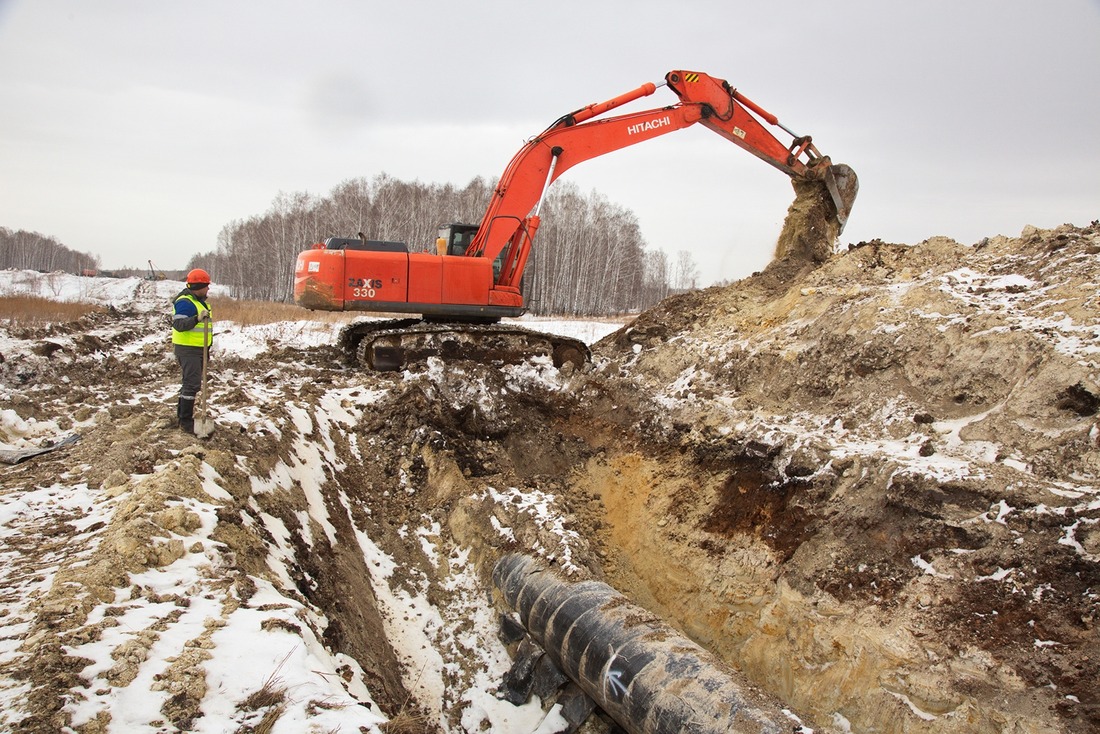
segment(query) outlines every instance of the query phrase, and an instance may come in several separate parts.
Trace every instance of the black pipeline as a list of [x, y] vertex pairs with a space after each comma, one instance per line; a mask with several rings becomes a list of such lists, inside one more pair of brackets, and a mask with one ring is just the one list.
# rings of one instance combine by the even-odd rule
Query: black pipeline
[[696, 644], [678, 634], [675, 630], [604, 583], [593, 581], [565, 582], [530, 556], [511, 554], [502, 557], [494, 567], [493, 581], [532, 638], [541, 645], [553, 662], [621, 726], [632, 734], [725, 733], [791, 732], [793, 722], [780, 708], [733, 678], [734, 673]]

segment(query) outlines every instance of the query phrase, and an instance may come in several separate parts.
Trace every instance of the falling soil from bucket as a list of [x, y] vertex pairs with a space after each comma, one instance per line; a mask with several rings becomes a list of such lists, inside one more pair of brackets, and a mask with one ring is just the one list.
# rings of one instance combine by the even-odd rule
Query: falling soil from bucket
[[839, 233], [840, 225], [836, 218], [835, 208], [825, 182], [793, 179], [792, 182], [796, 196], [790, 207], [776, 246], [776, 260], [796, 259], [814, 263], [822, 263], [830, 257], [833, 251], [833, 245]]

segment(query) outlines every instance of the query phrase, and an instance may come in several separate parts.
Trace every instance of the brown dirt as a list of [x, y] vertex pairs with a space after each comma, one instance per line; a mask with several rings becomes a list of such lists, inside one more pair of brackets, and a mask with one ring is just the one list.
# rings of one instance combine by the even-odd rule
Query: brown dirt
[[[84, 572], [62, 577], [29, 611], [26, 664], [2, 672], [31, 682], [33, 715], [20, 731], [41, 731], [64, 722], [63, 702], [78, 687], [82, 661], [67, 657], [64, 645], [98, 633], [86, 625], [88, 610], [127, 584], [125, 572], [170, 562], [191, 550], [171, 545], [166, 529], [193, 522], [169, 501], [196, 492], [202, 466], [215, 468], [232, 499], [221, 500], [214, 538], [225, 544], [218, 565], [226, 605], [249, 604], [249, 579], [271, 578], [268, 557], [278, 541], [262, 529], [261, 514], [278, 518], [288, 530], [297, 598], [331, 618], [323, 642], [357, 659], [377, 703], [392, 716], [412, 700], [457, 731], [475, 650], [451, 649], [443, 701], [432, 701], [391, 644], [355, 533], [363, 532], [396, 562], [388, 587], [425, 595], [455, 628], [468, 623], [450, 580], [463, 552], [488, 587], [492, 563], [517, 548], [553, 560], [566, 575], [605, 580], [724, 659], [822, 731], [955, 732], [1079, 732], [1100, 730], [1100, 647], [1095, 628], [1100, 590], [1100, 447], [1098, 443], [1100, 230], [1095, 224], [992, 238], [970, 248], [940, 237], [912, 246], [868, 241], [832, 257], [816, 240], [786, 241], [769, 269], [738, 284], [675, 296], [595, 346], [593, 368], [565, 377], [537, 377], [464, 362], [402, 375], [363, 374], [346, 368], [333, 348], [276, 352], [218, 363], [214, 402], [223, 412], [255, 410], [264, 419], [220, 430], [201, 447], [170, 427], [168, 400], [175, 368], [160, 346], [99, 360], [93, 344], [3, 362], [3, 382], [24, 392], [11, 403], [23, 416], [78, 421], [84, 439], [64, 456], [49, 455], [4, 471], [4, 492], [45, 484], [74, 467], [121, 500]], [[182, 658], [165, 684], [179, 689], [165, 717], [187, 731], [203, 692], [196, 659]], [[323, 471], [316, 497], [299, 481], [275, 481], [280, 467], [308, 455]], [[363, 405], [363, 393], [383, 390], [353, 425], [325, 424], [321, 404]], [[111, 345], [116, 349], [159, 326], [131, 313]], [[523, 504], [510, 488], [543, 493], [555, 511], [549, 520]], [[38, 554], [75, 534], [62, 522], [39, 530]], [[30, 552], [8, 579], [33, 576], [40, 561]], [[410, 539], [419, 529], [437, 540], [439, 559]], [[127, 681], [128, 650], [118, 652], [117, 686]], [[41, 345], [56, 335], [41, 330], [21, 337]], [[331, 528], [317, 526], [318, 501], [327, 510]]]
[[776, 247], [775, 258], [780, 261], [797, 261], [801, 263], [821, 264], [833, 254], [833, 247], [839, 233], [839, 226], [835, 216], [835, 206], [824, 182], [820, 181], [791, 179], [796, 196], [789, 208]]

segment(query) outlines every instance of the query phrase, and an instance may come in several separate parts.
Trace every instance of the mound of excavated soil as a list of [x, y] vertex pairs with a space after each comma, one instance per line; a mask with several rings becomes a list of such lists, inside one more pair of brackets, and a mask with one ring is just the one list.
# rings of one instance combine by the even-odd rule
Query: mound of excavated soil
[[[44, 731], [67, 722], [67, 701], [110, 697], [134, 681], [157, 641], [188, 611], [186, 595], [157, 597], [165, 613], [116, 652], [117, 665], [92, 680], [77, 645], [111, 638], [111, 616], [95, 610], [155, 592], [131, 581], [134, 573], [190, 562], [202, 569], [201, 593], [219, 607], [209, 629], [246, 611], [276, 614], [255, 589], [279, 588], [298, 617], [271, 621], [279, 633], [312, 636], [355, 662], [339, 670], [350, 696], [363, 684], [386, 715], [419, 711], [432, 731], [477, 731], [486, 726], [471, 691], [486, 685], [484, 651], [499, 645], [481, 619], [494, 561], [516, 549], [550, 560], [566, 577], [603, 579], [704, 646], [820, 731], [959, 732], [1077, 732], [1100, 728], [1100, 647], [1095, 628], [1100, 586], [1100, 357], [1100, 230], [1095, 223], [964, 245], [939, 237], [910, 247], [873, 241], [829, 257], [798, 241], [766, 271], [731, 286], [675, 296], [595, 346], [593, 367], [565, 377], [544, 364], [528, 370], [435, 362], [401, 375], [363, 374], [345, 367], [332, 349], [269, 351], [254, 359], [228, 358], [216, 367], [219, 432], [200, 446], [169, 426], [176, 370], [161, 346], [132, 346], [161, 326], [152, 316], [119, 315], [107, 351], [39, 331], [17, 335], [26, 344], [64, 343], [64, 350], [24, 351], [0, 364], [4, 386], [22, 391], [12, 408], [83, 434], [76, 447], [2, 470], [5, 493], [48, 486], [75, 469], [105, 496], [99, 528], [60, 515], [19, 542], [20, 555], [6, 569], [9, 587], [52, 576], [53, 582], [15, 611], [26, 623], [2, 675], [26, 682], [29, 713], [18, 731]], [[197, 725], [210, 698], [201, 657], [220, 655], [215, 634], [199, 635], [161, 673], [165, 719], [184, 732]], [[418, 669], [398, 628], [437, 656]], [[112, 714], [106, 709], [83, 732], [104, 731]], [[599, 718], [587, 730], [607, 731], [611, 724]], [[203, 541], [172, 542], [201, 530]], [[370, 560], [375, 546], [389, 561]], [[395, 615], [393, 599], [410, 601]]]
[[1100, 726], [1096, 621], [1100, 550], [1100, 430], [1096, 414], [1100, 367], [1100, 228], [1026, 229], [1021, 239], [994, 238], [969, 248], [939, 237], [914, 247], [866, 242], [791, 282], [783, 279], [783, 262], [730, 288], [706, 290], [662, 305], [598, 346], [607, 380], [587, 389], [610, 423], [638, 442], [590, 464], [580, 484], [603, 498], [615, 551], [604, 566], [617, 586], [670, 618], [818, 723], [850, 723], [854, 731], [1087, 731]]

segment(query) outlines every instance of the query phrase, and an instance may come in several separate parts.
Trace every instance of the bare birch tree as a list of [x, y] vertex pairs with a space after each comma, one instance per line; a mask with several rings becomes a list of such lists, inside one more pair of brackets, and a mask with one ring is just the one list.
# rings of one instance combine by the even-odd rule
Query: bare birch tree
[[[405, 242], [412, 252], [433, 251], [438, 226], [454, 222], [477, 224], [487, 207], [496, 182], [477, 177], [463, 187], [402, 181], [382, 172], [371, 179], [360, 178], [343, 181], [325, 197], [280, 193], [265, 214], [227, 224], [219, 235], [216, 251], [194, 257], [187, 267], [205, 267], [217, 281], [231, 286], [238, 297], [282, 301], [292, 300], [294, 266], [298, 253], [329, 237], [358, 237], [360, 232], [368, 239]], [[668, 293], [670, 270], [665, 253], [648, 251], [635, 215], [598, 193], [583, 194], [573, 183], [559, 181], [548, 195], [524, 280], [524, 294], [531, 312], [542, 314], [601, 315], [635, 311], [652, 305]]]
[[699, 275], [698, 268], [693, 257], [689, 251], [682, 250], [677, 253], [675, 264], [675, 270], [674, 285], [675, 289], [682, 292], [695, 289]]
[[5, 227], [0, 227], [0, 268], [8, 269], [33, 270], [44, 272], [65, 272], [73, 274], [80, 274], [87, 270], [97, 270], [99, 266], [99, 258], [88, 253], [77, 252], [59, 242], [55, 238], [24, 230], [11, 230]]

